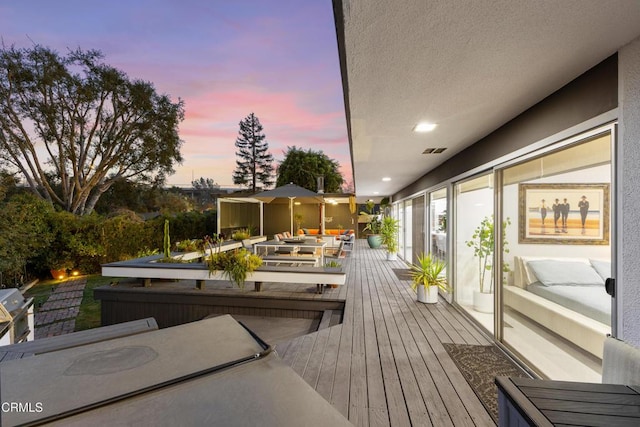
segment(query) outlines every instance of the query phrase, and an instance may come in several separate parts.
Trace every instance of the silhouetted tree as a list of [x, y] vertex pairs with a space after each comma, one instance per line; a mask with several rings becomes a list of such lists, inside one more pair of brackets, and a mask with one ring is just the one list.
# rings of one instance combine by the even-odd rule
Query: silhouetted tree
[[266, 136], [263, 132], [263, 128], [258, 119], [253, 112], [239, 123], [239, 135], [236, 140], [235, 145], [238, 149], [237, 153], [236, 168], [233, 174], [233, 183], [248, 186], [254, 193], [258, 187], [258, 183], [262, 183], [264, 188], [270, 187], [273, 183], [273, 156], [267, 152], [268, 148], [268, 144], [265, 140]]
[[26, 49], [0, 46], [0, 161], [13, 170], [19, 171], [32, 192], [52, 205], [57, 205], [69, 212], [79, 214], [90, 214], [101, 195], [117, 180], [122, 178], [140, 182], [162, 183], [166, 175], [172, 173], [174, 164], [181, 162], [180, 148], [182, 143], [178, 135], [178, 126], [185, 116], [182, 100], [175, 103], [166, 95], [157, 94], [152, 83], [130, 79], [124, 72], [102, 62], [102, 54], [96, 50], [84, 51], [78, 49], [63, 56], [48, 48], [37, 45]]
[[198, 190], [202, 190], [207, 189], [211, 190], [219, 188], [219, 185], [215, 183], [213, 179], [209, 178], [200, 177], [198, 180], [195, 180], [191, 183], [194, 189]]

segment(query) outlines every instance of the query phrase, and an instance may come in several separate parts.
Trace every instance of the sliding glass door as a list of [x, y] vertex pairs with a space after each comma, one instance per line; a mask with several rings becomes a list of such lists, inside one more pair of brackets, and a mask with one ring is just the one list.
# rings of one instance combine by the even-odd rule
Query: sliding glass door
[[610, 129], [577, 140], [575, 144], [506, 168], [502, 171], [502, 216], [508, 223], [502, 248], [502, 259], [508, 273], [502, 284], [503, 318], [501, 334], [503, 342], [531, 364], [542, 375], [553, 379], [600, 382], [603, 341], [611, 326], [611, 299], [605, 292], [604, 281], [611, 276], [612, 244], [612, 133]]
[[459, 306], [491, 333], [494, 329], [494, 281], [495, 271], [493, 258], [494, 244], [494, 204], [493, 173], [487, 173], [455, 184], [455, 271], [455, 300]]
[[447, 193], [447, 188], [443, 188], [429, 193], [429, 238], [430, 246], [429, 250], [432, 256], [442, 261], [447, 262], [447, 243], [448, 221], [447, 202], [448, 204]]

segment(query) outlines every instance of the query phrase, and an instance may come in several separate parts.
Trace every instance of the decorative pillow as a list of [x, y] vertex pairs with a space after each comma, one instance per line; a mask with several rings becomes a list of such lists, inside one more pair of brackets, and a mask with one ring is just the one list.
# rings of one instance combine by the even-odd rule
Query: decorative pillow
[[302, 230], [305, 235], [309, 235], [310, 234], [308, 229], [304, 228]]
[[602, 278], [604, 280], [611, 277], [611, 262], [609, 261], [590, 259], [591, 264], [596, 271]]
[[549, 260], [528, 261], [528, 265], [541, 283], [546, 286], [561, 285], [595, 285], [604, 285], [604, 281], [591, 265], [579, 262], [559, 261]]
[[516, 274], [520, 268], [520, 277], [517, 278], [523, 281], [519, 286], [525, 289], [529, 285], [539, 280], [534, 273], [529, 264], [532, 261], [548, 260], [560, 262], [578, 262], [590, 266], [588, 258], [570, 257], [552, 258], [541, 256], [521, 256], [517, 257], [514, 257], [515, 270]]

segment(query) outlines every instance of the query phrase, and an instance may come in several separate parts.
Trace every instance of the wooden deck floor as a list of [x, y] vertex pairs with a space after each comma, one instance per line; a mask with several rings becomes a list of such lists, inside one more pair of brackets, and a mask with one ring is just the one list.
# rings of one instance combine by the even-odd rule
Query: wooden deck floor
[[392, 269], [406, 267], [402, 261], [390, 262], [385, 259], [386, 251], [369, 249], [365, 240], [359, 240], [347, 263], [346, 305], [342, 324], [300, 337], [276, 346], [276, 351], [291, 367], [356, 426], [491, 426], [495, 424], [447, 353], [442, 344], [451, 343], [488, 345], [489, 341], [471, 324], [444, 300], [432, 306], [418, 303], [406, 280], [400, 281]]

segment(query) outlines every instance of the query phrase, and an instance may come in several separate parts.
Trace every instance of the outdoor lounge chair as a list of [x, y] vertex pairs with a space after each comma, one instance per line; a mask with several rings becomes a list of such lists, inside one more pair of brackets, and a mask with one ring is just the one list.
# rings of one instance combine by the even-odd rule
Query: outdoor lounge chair
[[351, 252], [353, 249], [355, 241], [355, 234], [350, 234], [347, 239], [343, 239], [343, 250], [346, 252]]
[[345, 242], [344, 241], [340, 241], [339, 247], [335, 248], [326, 248], [325, 251], [325, 259], [328, 258], [339, 258], [344, 257], [344, 246]]

